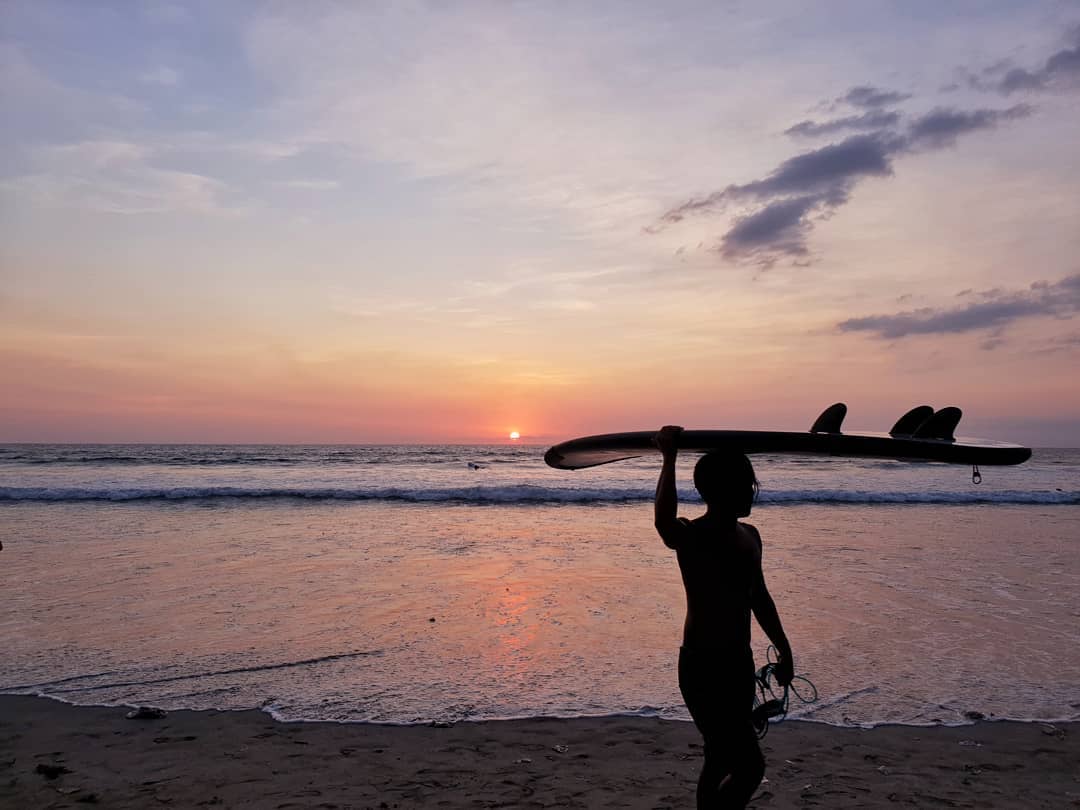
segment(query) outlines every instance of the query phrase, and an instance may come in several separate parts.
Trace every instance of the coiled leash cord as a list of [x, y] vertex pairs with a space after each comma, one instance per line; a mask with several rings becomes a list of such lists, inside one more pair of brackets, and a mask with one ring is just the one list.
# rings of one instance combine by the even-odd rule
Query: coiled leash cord
[[[774, 674], [778, 664], [778, 653], [775, 647], [770, 645], [767, 650], [767, 662], [755, 674], [756, 693], [752, 713], [752, 720], [758, 739], [764, 738], [768, 731], [770, 719], [779, 722], [786, 718], [789, 708], [790, 695], [794, 694], [803, 704], [814, 702], [818, 699], [817, 689], [806, 676], [796, 675], [788, 686], [781, 687]], [[805, 694], [799, 690], [796, 681], [803, 684], [811, 690]], [[776, 693], [782, 687], [782, 693]]]

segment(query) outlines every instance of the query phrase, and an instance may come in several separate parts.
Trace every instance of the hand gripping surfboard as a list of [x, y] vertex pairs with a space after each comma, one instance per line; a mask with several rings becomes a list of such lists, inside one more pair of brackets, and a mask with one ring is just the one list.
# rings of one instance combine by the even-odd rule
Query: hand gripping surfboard
[[[835, 403], [822, 413], [808, 432], [717, 430], [684, 430], [679, 439], [679, 449], [691, 452], [723, 450], [754, 454], [812, 454], [848, 457], [872, 457], [972, 465], [1013, 465], [1025, 462], [1031, 455], [1031, 448], [1009, 443], [953, 436], [963, 412], [954, 406], [937, 410], [925, 405], [911, 409], [898, 420], [889, 433], [841, 433], [841, 425], [848, 409], [844, 403]], [[656, 430], [606, 434], [577, 438], [552, 446], [545, 454], [545, 462], [553, 468], [576, 470], [660, 452], [652, 443]]]

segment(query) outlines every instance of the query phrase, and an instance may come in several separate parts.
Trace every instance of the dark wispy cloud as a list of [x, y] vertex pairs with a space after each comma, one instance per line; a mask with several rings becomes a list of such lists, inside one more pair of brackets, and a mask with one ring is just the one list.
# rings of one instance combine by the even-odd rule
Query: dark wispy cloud
[[[992, 128], [1003, 121], [1026, 117], [1034, 111], [1028, 104], [1018, 104], [1005, 110], [981, 109], [968, 111], [951, 108], [939, 108], [914, 119], [908, 127], [907, 136], [911, 144], [917, 144], [941, 146], [951, 145], [957, 136], [973, 131]], [[784, 134], [805, 137], [826, 135], [847, 130], [866, 130], [877, 131], [889, 129], [900, 123], [901, 116], [897, 111], [874, 110], [861, 115], [844, 117], [820, 122], [805, 120], [787, 129]]]
[[806, 256], [809, 252], [806, 245], [807, 233], [811, 226], [809, 216], [815, 211], [828, 210], [828, 204], [819, 194], [782, 199], [764, 206], [753, 213], [737, 218], [734, 223], [721, 240], [720, 252], [727, 259], [756, 259], [758, 263], [767, 265], [775, 261], [772, 257], [779, 253], [792, 257]]
[[864, 85], [853, 87], [843, 96], [836, 99], [836, 103], [843, 103], [853, 106], [868, 109], [877, 108], [898, 103], [911, 98], [911, 95], [895, 91], [885, 90], [871, 86]]
[[[1038, 281], [1025, 290], [1011, 292], [995, 289], [971, 295], [976, 299], [958, 306], [946, 308], [924, 308], [891, 314], [877, 315], [848, 319], [836, 325], [841, 332], [868, 332], [886, 339], [895, 339], [913, 335], [961, 333], [986, 329], [1000, 329], [1017, 320], [1036, 316], [1070, 317], [1080, 312], [1080, 272], [1055, 282]], [[1000, 338], [996, 335], [990, 339], [989, 349], [1000, 343]]]
[[780, 195], [808, 192], [825, 193], [846, 186], [864, 176], [883, 176], [893, 173], [888, 156], [897, 149], [896, 139], [886, 134], [854, 135], [840, 142], [801, 154], [786, 160], [765, 178], [742, 185], [731, 185], [722, 193], [733, 199], [767, 199]]
[[1080, 350], [1080, 331], [1074, 331], [1074, 332], [1054, 337], [1043, 343], [1044, 344], [1033, 350], [1042, 354], [1049, 354], [1061, 352], [1074, 352]]
[[1028, 104], [1019, 104], [1006, 109], [991, 109], [959, 110], [952, 108], [938, 108], [913, 120], [908, 128], [907, 135], [909, 145], [913, 148], [938, 148], [953, 145], [958, 137], [971, 132], [995, 128], [999, 123], [1029, 116], [1034, 109]]
[[724, 258], [769, 267], [783, 259], [806, 261], [809, 254], [808, 239], [816, 221], [827, 217], [849, 201], [854, 188], [862, 179], [892, 176], [895, 157], [908, 153], [944, 148], [953, 145], [960, 136], [981, 130], [993, 129], [1002, 122], [1030, 114], [1031, 108], [1023, 104], [1002, 110], [987, 109], [967, 110], [939, 108], [913, 119], [906, 128], [883, 128], [874, 132], [852, 135], [842, 140], [786, 159], [762, 179], [733, 185], [674, 207], [661, 217], [653, 232], [692, 217], [722, 212], [737, 206], [751, 208], [740, 211], [721, 238], [717, 249]]
[[863, 114], [843, 117], [820, 122], [805, 120], [788, 128], [784, 134], [801, 137], [813, 137], [828, 135], [847, 130], [876, 130], [896, 126], [900, 120], [900, 114], [894, 111], [884, 110], [872, 110]]
[[[690, 200], [664, 214], [660, 219], [663, 224], [677, 223], [690, 215], [722, 210], [730, 203], [745, 201], [795, 201], [789, 198], [812, 199], [818, 204], [837, 206], [846, 201], [848, 188], [861, 177], [892, 174], [890, 138], [877, 135], [855, 135], [835, 144], [831, 144], [796, 156], [785, 161], [763, 179], [740, 185], [732, 185], [704, 197]], [[778, 216], [774, 221], [780, 224], [783, 218]], [[803, 209], [804, 215], [815, 206]], [[784, 210], [797, 210], [796, 206]]]
[[[938, 107], [915, 117], [887, 108], [913, 98], [909, 93], [868, 85], [855, 85], [838, 97], [819, 105], [819, 109], [833, 111], [833, 119], [800, 121], [784, 132], [793, 137], [844, 136], [842, 140], [790, 157], [760, 179], [731, 185], [668, 209], [647, 232], [656, 232], [691, 217], [725, 213], [729, 215], [727, 230], [720, 234], [715, 248], [725, 259], [768, 267], [787, 258], [799, 264], [810, 261], [809, 240], [816, 222], [827, 218], [851, 200], [853, 190], [862, 180], [892, 176], [896, 160], [905, 155], [953, 147], [968, 134], [990, 130], [1035, 112], [1029, 104], [1016, 104], [1005, 109]], [[1001, 61], [968, 80], [972, 87], [1008, 94], [1021, 91], [1080, 88], [1080, 25], [1071, 31], [1064, 47], [1046, 58], [1041, 67], [1029, 70]], [[835, 112], [847, 108], [848, 114]]]
[[[1069, 46], [1051, 55], [1040, 68], [1029, 70], [1018, 67], [1007, 71], [993, 84], [993, 88], [1006, 95], [1016, 92], [1029, 91], [1080, 89], [1080, 25], [1071, 32]], [[984, 72], [984, 78], [975, 84], [986, 87], [985, 76], [995, 71], [991, 68]]]

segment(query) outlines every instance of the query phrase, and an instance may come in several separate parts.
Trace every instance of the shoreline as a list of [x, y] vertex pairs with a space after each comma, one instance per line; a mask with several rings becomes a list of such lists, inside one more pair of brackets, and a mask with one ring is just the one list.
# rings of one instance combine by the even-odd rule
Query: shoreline
[[[271, 807], [405, 808], [410, 807], [692, 807], [697, 770], [701, 761], [700, 739], [690, 722], [626, 716], [566, 719], [547, 718], [466, 722], [446, 726], [275, 720], [262, 710], [206, 711], [177, 710], [157, 719], [127, 719], [128, 707], [79, 706], [44, 697], [0, 695], [0, 807]], [[985, 720], [962, 726], [879, 726], [865, 730], [790, 719], [772, 728], [762, 744], [767, 760], [766, 777], [751, 806], [759, 808], [941, 806], [964, 807], [1080, 807], [1080, 724]]]
[[[275, 709], [265, 706], [234, 708], [215, 707], [201, 708], [184, 707], [164, 710], [169, 713], [190, 712], [195, 714], [260, 712], [274, 722], [287, 725], [304, 724], [352, 725], [394, 728], [445, 727], [508, 723], [564, 721], [615, 720], [655, 720], [666, 723], [692, 723], [690, 717], [666, 717], [656, 714], [626, 712], [562, 715], [533, 715], [467, 718], [452, 720], [435, 719], [418, 721], [340, 720], [321, 718], [290, 718], [281, 716]], [[1076, 726], [1080, 729], [1080, 717], [1041, 719], [1022, 718], [986, 715], [976, 711], [969, 713], [976, 716], [957, 722], [944, 721], [920, 723], [897, 721], [835, 723], [825, 720], [795, 716], [790, 716], [781, 722], [818, 725], [843, 731], [848, 730], [869, 731], [886, 728], [910, 729], [914, 731], [922, 729], [946, 728], [963, 729], [981, 724], [1006, 723], [1063, 727]], [[113, 703], [105, 702], [99, 703], [70, 700], [60, 695], [37, 692], [17, 691], [7, 692], [0, 690], [0, 703], [9, 698], [24, 698], [51, 701], [76, 708], [132, 710], [144, 704], [123, 702]], [[20, 690], [29, 687], [13, 687]]]

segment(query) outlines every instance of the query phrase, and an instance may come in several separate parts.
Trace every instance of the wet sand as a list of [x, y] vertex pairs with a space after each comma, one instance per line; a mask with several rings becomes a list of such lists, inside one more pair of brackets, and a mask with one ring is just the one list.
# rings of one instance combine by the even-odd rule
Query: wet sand
[[[128, 719], [124, 708], [76, 707], [41, 698], [2, 696], [0, 700], [0, 806], [14, 808], [145, 807], [352, 808], [468, 807], [693, 808], [693, 789], [702, 754], [694, 728], [688, 723], [639, 718], [510, 721], [410, 727], [323, 723], [280, 723], [260, 712], [176, 711], [157, 719]], [[765, 742], [768, 774], [752, 805], [757, 808], [942, 807], [1047, 808], [1080, 807], [1080, 724], [985, 722], [958, 728], [880, 727], [869, 731], [790, 721], [772, 728]]]

